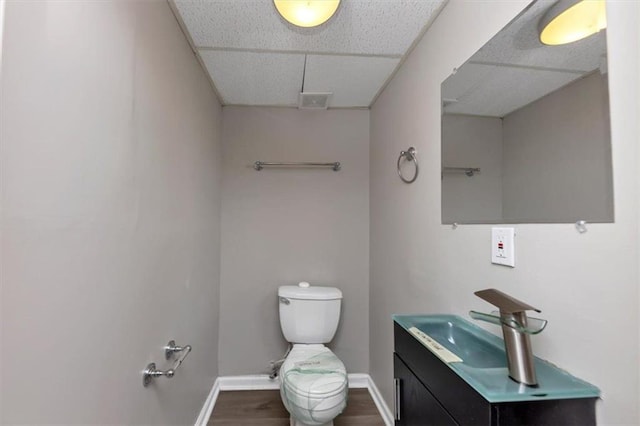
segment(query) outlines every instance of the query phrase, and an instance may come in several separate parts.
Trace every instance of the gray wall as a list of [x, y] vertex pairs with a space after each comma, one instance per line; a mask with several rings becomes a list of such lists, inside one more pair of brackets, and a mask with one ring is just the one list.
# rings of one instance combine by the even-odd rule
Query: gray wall
[[456, 174], [446, 173], [442, 181], [442, 211], [443, 223], [461, 222], [478, 223], [483, 221], [530, 222], [574, 222], [581, 219], [591, 222], [613, 221], [613, 205], [610, 133], [607, 78], [599, 73], [593, 73], [500, 119], [496, 118], [447, 114], [442, 119], [444, 143], [442, 147], [442, 166], [463, 166], [480, 167], [482, 172], [470, 178], [461, 173]]
[[[630, 69], [627, 73], [626, 78], [637, 78], [640, 73], [640, 55], [636, 55], [636, 67], [630, 66]], [[635, 123], [636, 139], [640, 139], [640, 122], [636, 119], [633, 123], [629, 123], [629, 130], [633, 130], [633, 125]], [[635, 99], [637, 103], [637, 111], [640, 112], [640, 83], [639, 84], [636, 79], [636, 90]], [[638, 390], [636, 393], [636, 405], [640, 408], [640, 370], [639, 368], [637, 381], [638, 385]], [[637, 322], [640, 324], [640, 279], [638, 285], [639, 289], [638, 294], [638, 304], [639, 308], [636, 310]], [[630, 48], [638, 50], [640, 48], [640, 37], [636, 37], [635, 44], [632, 40]], [[633, 91], [629, 91], [624, 97], [627, 102], [631, 101], [634, 97]], [[636, 197], [640, 196], [640, 178], [637, 178]], [[640, 26], [640, 6], [636, 10], [636, 21]], [[640, 243], [640, 226], [638, 226], [636, 230], [636, 240]], [[640, 150], [636, 148], [636, 156], [637, 164], [640, 164]], [[638, 328], [638, 337], [639, 353], [640, 351], [640, 326]], [[640, 250], [638, 250], [637, 264], [640, 265]], [[640, 222], [640, 213], [639, 211], [638, 218]], [[622, 87], [622, 83], [618, 86]], [[631, 316], [631, 320], [633, 320], [633, 316]], [[615, 198], [615, 191], [614, 193], [614, 200]]]
[[[338, 286], [344, 293], [342, 318], [337, 335], [330, 346], [343, 361], [349, 372], [368, 372], [369, 249], [368, 194], [369, 164], [369, 111], [357, 110], [302, 111], [293, 109], [225, 107], [223, 111], [223, 156], [224, 160], [222, 234], [220, 337], [220, 375], [261, 373], [267, 371], [269, 361], [281, 358], [286, 348], [278, 320], [277, 287], [308, 280], [312, 285]], [[343, 168], [338, 173], [328, 169], [266, 169], [257, 173], [251, 166], [256, 161], [341, 161]]]
[[442, 219], [443, 223], [495, 220], [502, 217], [502, 169], [503, 157], [502, 134], [502, 122], [501, 118], [446, 114], [442, 116], [443, 136], [447, 142], [442, 145], [442, 167], [469, 167], [480, 168], [481, 172], [469, 177], [460, 172], [443, 174], [442, 183]]
[[611, 221], [613, 217], [613, 207], [611, 185], [611, 155], [607, 77], [596, 72], [504, 117], [503, 122], [503, 218], [509, 221], [534, 221], [551, 217], [560, 222], [574, 222], [580, 219], [591, 221]]
[[[220, 108], [203, 71], [198, 64], [165, 1], [54, 2], [11, 2], [7, 4], [3, 50], [1, 138], [1, 231], [2, 423], [57, 424], [188, 424], [194, 422], [217, 374], [217, 328], [219, 280], [220, 138]], [[142, 388], [141, 371], [151, 360], [166, 368], [162, 347], [172, 337], [180, 344], [192, 344], [195, 349], [172, 380], [162, 379], [147, 389]]]
[[[492, 287], [498, 288], [542, 309], [541, 316], [550, 320], [548, 329], [533, 338], [534, 353], [601, 387], [603, 395], [597, 411], [602, 424], [639, 424], [639, 365], [638, 224], [640, 217], [638, 206], [639, 181], [638, 154], [638, 89], [639, 23], [638, 2], [608, 2], [609, 68], [616, 222], [612, 224], [591, 224], [586, 234], [579, 234], [572, 225], [517, 225], [516, 269], [490, 265], [490, 225], [466, 225], [454, 230], [440, 223], [440, 85], [443, 80], [524, 8], [528, 1], [501, 2], [450, 1], [375, 104], [371, 112], [371, 211], [370, 368], [373, 378], [390, 404], [392, 393], [392, 323], [389, 316], [394, 313], [455, 313], [466, 317], [469, 309], [488, 311], [492, 308], [472, 294], [475, 290]], [[407, 185], [398, 180], [393, 165], [399, 151], [414, 143], [418, 150], [423, 171], [415, 184]], [[500, 333], [494, 326], [487, 325], [493, 332]]]

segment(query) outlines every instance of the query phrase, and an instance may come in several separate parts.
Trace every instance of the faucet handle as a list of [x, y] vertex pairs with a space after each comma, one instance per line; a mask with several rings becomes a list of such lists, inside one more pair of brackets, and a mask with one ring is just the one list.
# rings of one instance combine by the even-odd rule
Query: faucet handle
[[542, 311], [514, 298], [496, 289], [486, 289], [484, 290], [476, 291], [474, 294], [484, 300], [496, 306], [500, 311], [500, 313], [509, 314], [521, 312], [528, 310], [532, 310], [538, 312], [538, 313]]

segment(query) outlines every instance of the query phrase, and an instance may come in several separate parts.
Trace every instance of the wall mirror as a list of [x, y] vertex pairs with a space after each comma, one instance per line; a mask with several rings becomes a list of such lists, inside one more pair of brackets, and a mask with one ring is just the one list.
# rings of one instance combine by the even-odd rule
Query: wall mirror
[[538, 24], [553, 2], [539, 1], [533, 3], [444, 81], [441, 86], [442, 124], [442, 223], [572, 223], [582, 219], [588, 222], [614, 222], [606, 47], [606, 30], [576, 42], [557, 46], [546, 46], [539, 41]]

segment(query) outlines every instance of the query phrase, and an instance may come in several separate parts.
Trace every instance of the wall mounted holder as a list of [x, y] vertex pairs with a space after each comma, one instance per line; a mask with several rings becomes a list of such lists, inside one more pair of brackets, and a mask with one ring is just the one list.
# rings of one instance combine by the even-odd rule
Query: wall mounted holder
[[580, 220], [575, 223], [575, 226], [578, 232], [582, 234], [587, 232], [588, 230], [586, 226], [587, 222], [584, 220]]
[[[419, 172], [419, 166], [416, 154], [418, 153], [414, 147], [410, 147], [407, 151], [401, 151], [397, 161], [397, 171], [399, 176], [402, 181], [408, 184], [413, 183], [417, 179]], [[403, 175], [401, 169], [401, 162], [404, 157], [408, 161], [413, 161], [415, 168], [415, 172], [412, 178], [407, 179]]]
[[181, 356], [176, 361], [171, 369], [164, 371], [158, 370], [153, 362], [148, 364], [143, 372], [143, 386], [146, 387], [152, 382], [154, 378], [164, 376], [171, 379], [175, 374], [176, 371], [190, 352], [192, 348], [191, 345], [181, 346], [177, 346], [174, 340], [170, 340], [165, 347], [165, 358], [169, 360], [174, 357], [174, 353], [183, 352]]
[[450, 167], [446, 166], [442, 168], [442, 174], [449, 173], [463, 173], [468, 177], [473, 177], [476, 173], [480, 173], [482, 169], [475, 167]]
[[253, 166], [255, 170], [259, 171], [266, 167], [291, 167], [295, 168], [308, 167], [326, 167], [330, 168], [334, 171], [338, 171], [342, 168], [340, 162], [323, 163], [315, 162], [272, 162], [256, 161]]

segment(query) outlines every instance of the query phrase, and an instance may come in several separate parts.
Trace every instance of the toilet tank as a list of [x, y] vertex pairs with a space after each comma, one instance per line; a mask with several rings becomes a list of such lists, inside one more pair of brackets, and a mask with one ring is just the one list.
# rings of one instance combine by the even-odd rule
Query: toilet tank
[[322, 344], [330, 342], [334, 336], [339, 322], [342, 293], [339, 289], [333, 287], [311, 286], [307, 283], [301, 283], [297, 286], [281, 286], [278, 291], [279, 301], [279, 313], [281, 329], [286, 340], [291, 343], [314, 344]]

